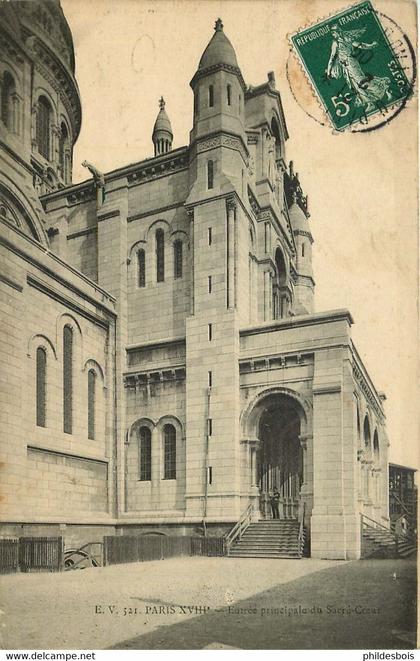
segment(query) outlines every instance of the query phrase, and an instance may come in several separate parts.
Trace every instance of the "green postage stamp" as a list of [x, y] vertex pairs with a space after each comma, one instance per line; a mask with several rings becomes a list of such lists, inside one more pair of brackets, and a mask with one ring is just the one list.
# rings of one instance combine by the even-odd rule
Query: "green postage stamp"
[[412, 93], [412, 87], [406, 75], [404, 67], [393, 48], [373, 6], [369, 0], [345, 10], [299, 31], [290, 37], [292, 45], [300, 60], [302, 65], [334, 128], [340, 131], [357, 124], [366, 124], [371, 116], [381, 113], [386, 113], [388, 108], [403, 103]]

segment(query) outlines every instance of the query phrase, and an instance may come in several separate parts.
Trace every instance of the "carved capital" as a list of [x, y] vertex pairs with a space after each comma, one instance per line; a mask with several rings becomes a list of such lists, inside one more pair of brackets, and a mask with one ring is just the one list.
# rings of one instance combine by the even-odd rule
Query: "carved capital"
[[236, 201], [234, 197], [230, 197], [226, 199], [226, 207], [228, 212], [230, 211], [234, 211], [237, 209], [237, 205]]
[[188, 219], [190, 222], [194, 221], [194, 208], [187, 208], [186, 211]]
[[300, 444], [303, 450], [306, 451], [308, 446], [308, 441], [311, 441], [313, 438], [314, 437], [310, 434], [302, 434], [298, 436], [298, 437]]

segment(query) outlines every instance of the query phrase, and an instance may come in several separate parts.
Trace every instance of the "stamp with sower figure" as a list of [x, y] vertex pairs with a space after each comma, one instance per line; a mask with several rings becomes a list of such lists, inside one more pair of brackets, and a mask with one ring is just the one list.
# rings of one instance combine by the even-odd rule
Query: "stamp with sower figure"
[[352, 127], [382, 124], [385, 116], [395, 109], [395, 114], [413, 93], [414, 76], [407, 75], [416, 68], [411, 56], [411, 67], [406, 65], [404, 58], [398, 51], [402, 40], [391, 42], [391, 29], [383, 26], [370, 1], [365, 1], [297, 32], [290, 37], [291, 44], [306, 74], [334, 129], [341, 131]]

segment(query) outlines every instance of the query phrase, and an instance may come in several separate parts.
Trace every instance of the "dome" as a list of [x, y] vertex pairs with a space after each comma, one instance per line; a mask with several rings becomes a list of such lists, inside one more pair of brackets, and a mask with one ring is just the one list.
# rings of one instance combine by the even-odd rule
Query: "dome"
[[159, 132], [164, 132], [169, 133], [172, 137], [173, 135], [170, 121], [165, 109], [165, 102], [162, 96], [159, 102], [160, 109], [155, 122], [153, 130], [153, 136]]
[[215, 33], [204, 51], [199, 63], [198, 69], [201, 70], [206, 69], [215, 65], [222, 64], [239, 68], [234, 49], [231, 43], [223, 31], [223, 24], [220, 18], [216, 21], [214, 29]]
[[289, 215], [292, 228], [294, 232], [303, 232], [311, 234], [311, 232], [308, 219], [304, 212], [295, 200], [291, 206], [289, 210]]

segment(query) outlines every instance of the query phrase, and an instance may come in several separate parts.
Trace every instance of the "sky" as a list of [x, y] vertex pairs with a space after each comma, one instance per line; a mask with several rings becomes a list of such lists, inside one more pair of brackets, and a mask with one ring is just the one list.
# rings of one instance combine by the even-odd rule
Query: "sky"
[[[391, 461], [417, 467], [419, 463], [417, 374], [418, 350], [417, 110], [415, 98], [391, 123], [368, 134], [344, 133], [336, 134], [310, 117], [308, 112], [320, 113], [310, 89], [296, 81], [291, 88], [285, 72], [297, 70], [286, 35], [350, 5], [336, 0], [211, 0], [170, 2], [166, 0], [60, 0], [74, 38], [77, 78], [82, 100], [82, 129], [74, 151], [74, 183], [89, 178], [81, 163], [85, 158], [105, 172], [153, 155], [152, 130], [158, 110], [158, 100], [163, 94], [174, 135], [173, 149], [188, 144], [192, 120], [193, 100], [189, 83], [196, 70], [201, 55], [213, 33], [214, 21], [221, 16], [225, 32], [233, 44], [246, 84], [257, 85], [267, 80], [267, 71], [274, 71], [282, 100], [290, 137], [286, 144], [286, 161], [292, 160], [309, 200], [311, 229], [314, 237], [313, 262], [316, 284], [316, 311], [348, 307], [354, 319], [352, 336], [359, 353], [378, 391], [384, 391]], [[416, 19], [416, 4], [408, 0], [375, 0], [375, 8], [395, 21], [414, 43]]]

